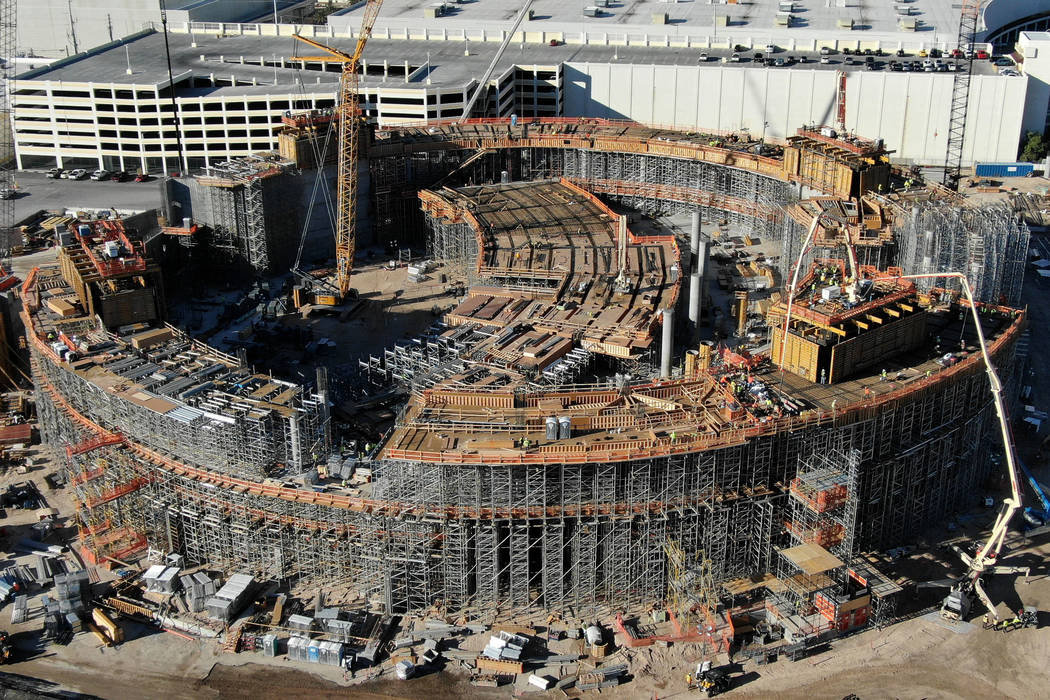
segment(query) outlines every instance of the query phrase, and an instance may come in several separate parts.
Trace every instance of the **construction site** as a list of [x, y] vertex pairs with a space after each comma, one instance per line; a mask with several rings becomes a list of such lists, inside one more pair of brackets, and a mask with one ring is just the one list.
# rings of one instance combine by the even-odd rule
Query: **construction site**
[[[41, 674], [44, 644], [55, 645], [57, 683], [82, 690], [103, 676], [86, 649], [145, 665], [162, 656], [198, 685], [176, 687], [158, 670], [158, 694], [236, 696], [249, 674], [220, 659], [245, 652], [258, 677], [312, 673], [297, 693], [359, 692], [401, 696], [611, 695], [834, 694], [890, 687], [849, 676], [884, 654], [919, 664], [963, 638], [1042, 626], [1050, 503], [1028, 465], [1042, 462], [1038, 374], [1029, 345], [1048, 342], [1042, 288], [1025, 271], [1048, 268], [1027, 224], [1048, 209], [1021, 196], [984, 200], [959, 193], [960, 132], [952, 132], [943, 185], [893, 161], [893, 144], [846, 131], [843, 95], [836, 125], [802, 123], [786, 138], [649, 126], [620, 119], [470, 116], [501, 97], [475, 89], [457, 118], [378, 128], [358, 94], [362, 54], [381, 2], [369, 0], [352, 54], [295, 34], [340, 68], [338, 108], [287, 112], [277, 126], [279, 149], [211, 163], [198, 173], [164, 177], [158, 211], [126, 219], [111, 211], [52, 217], [54, 244], [2, 280], [3, 308], [17, 317], [20, 344], [7, 364], [31, 383], [32, 408], [2, 404], [0, 443], [33, 442], [24, 420], [38, 425], [46, 489], [27, 476], [38, 453], [5, 474], [0, 507], [11, 507], [10, 556], [0, 581], [21, 645], [0, 632], [0, 662], [22, 655], [27, 675]], [[245, 293], [203, 331], [183, 319], [185, 299]], [[956, 681], [914, 681], [909, 689], [975, 690]], [[939, 640], [920, 649], [907, 639], [918, 628]], [[1019, 680], [1001, 693], [1026, 697], [1032, 684]]]
[[[59, 269], [35, 269], [20, 287], [43, 439], [65, 450], [65, 476], [77, 509], [76, 551], [87, 567], [145, 558], [166, 568], [223, 572], [296, 592], [340, 588], [340, 602], [375, 617], [440, 613], [447, 620], [485, 613], [509, 620], [538, 613], [605, 621], [626, 648], [678, 642], [727, 653], [766, 628], [793, 658], [842, 633], [896, 621], [902, 585], [879, 569], [878, 555], [967, 510], [1003, 461], [983, 352], [993, 362], [1006, 397], [1017, 397], [1023, 363], [1015, 354], [1027, 323], [1018, 301], [1029, 241], [1025, 225], [996, 207], [975, 207], [935, 184], [897, 188], [880, 144], [815, 138], [810, 128], [772, 154], [756, 155], [745, 137], [679, 134], [624, 124], [489, 120], [420, 131], [379, 132], [368, 154], [379, 209], [405, 207], [433, 262], [463, 286], [453, 306], [411, 341], [359, 361], [352, 396], [332, 398], [324, 367], [306, 382], [282, 381], [163, 323], [163, 287], [149, 276], [156, 267], [116, 222], [74, 222], [61, 241]], [[377, 395], [400, 401], [375, 442], [346, 441], [346, 415], [372, 411]], [[687, 211], [687, 231], [633, 233], [640, 216]], [[237, 600], [200, 619], [193, 625], [233, 633]], [[973, 294], [950, 278], [909, 279], [966, 264]], [[385, 623], [355, 633], [367, 647], [385, 634]], [[170, 591], [193, 614], [186, 582]], [[642, 625], [657, 610], [668, 629]], [[496, 649], [489, 661], [518, 663]], [[220, 191], [211, 174], [197, 184]], [[850, 158], [859, 148], [875, 165]]]

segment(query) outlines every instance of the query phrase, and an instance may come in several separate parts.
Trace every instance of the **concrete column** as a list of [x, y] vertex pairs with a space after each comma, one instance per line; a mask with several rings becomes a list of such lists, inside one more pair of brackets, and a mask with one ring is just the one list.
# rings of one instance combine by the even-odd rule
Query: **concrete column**
[[694, 270], [690, 277], [688, 312], [690, 340], [689, 345], [693, 345], [698, 338], [698, 331], [700, 320], [701, 278], [698, 272]]
[[696, 270], [696, 255], [697, 257], [701, 230], [701, 216], [699, 210], [696, 210], [691, 213], [690, 253], [690, 270]]
[[706, 289], [706, 265], [708, 245], [706, 241], [699, 241], [695, 271], [699, 279], [699, 293], [697, 305], [698, 305], [697, 324], [699, 326]]
[[661, 348], [661, 367], [660, 374], [661, 378], [669, 378], [671, 374], [671, 368], [673, 348], [673, 322], [674, 316], [673, 309], [667, 308], [662, 311], [663, 319], [662, 345]]
[[700, 318], [703, 300], [703, 278], [705, 273], [706, 255], [706, 242], [701, 241], [701, 217], [699, 209], [691, 212], [690, 251], [690, 279], [688, 308], [689, 330], [689, 344], [694, 345], [699, 339]]

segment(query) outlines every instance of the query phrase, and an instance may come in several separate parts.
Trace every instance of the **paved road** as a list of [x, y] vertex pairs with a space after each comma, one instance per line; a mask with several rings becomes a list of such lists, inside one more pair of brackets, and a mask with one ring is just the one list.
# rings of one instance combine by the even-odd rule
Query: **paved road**
[[16, 172], [15, 178], [20, 194], [15, 200], [15, 218], [16, 222], [40, 210], [75, 210], [115, 208], [122, 211], [136, 212], [160, 207], [161, 203], [161, 182], [156, 179], [143, 183], [131, 181], [120, 183], [106, 181], [100, 182], [89, 180], [76, 181], [47, 179], [42, 172]]

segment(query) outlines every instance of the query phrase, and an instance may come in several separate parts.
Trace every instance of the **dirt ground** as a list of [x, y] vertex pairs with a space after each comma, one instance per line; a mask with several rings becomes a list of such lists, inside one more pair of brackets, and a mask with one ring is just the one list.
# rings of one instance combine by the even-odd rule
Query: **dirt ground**
[[[1011, 559], [1029, 562], [1035, 567], [1027, 585], [1020, 576], [993, 579], [989, 594], [1006, 609], [1020, 602], [1040, 608], [1040, 628], [1003, 633], [981, 629], [979, 612], [973, 622], [949, 625], [934, 615], [915, 617], [880, 631], [867, 631], [834, 641], [830, 651], [796, 662], [784, 660], [760, 667], [750, 662], [734, 667], [734, 686], [728, 697], [759, 698], [839, 699], [853, 693], [862, 698], [1045, 698], [1046, 659], [1050, 657], [1050, 591], [1046, 562], [1050, 547], [1046, 536], [1027, 547], [1019, 540], [1011, 544]], [[118, 648], [101, 648], [91, 634], [78, 634], [67, 647], [39, 646], [37, 633], [25, 629], [15, 636], [20, 658], [2, 671], [40, 680], [48, 686], [109, 698], [145, 697], [182, 698], [416, 698], [507, 697], [529, 691], [522, 676], [517, 685], [494, 690], [472, 688], [458, 667], [405, 682], [394, 680], [388, 671], [376, 680], [357, 683], [344, 677], [340, 669], [297, 663], [252, 652], [222, 654], [216, 641], [194, 641], [127, 623], [128, 640]], [[632, 679], [618, 688], [600, 691], [602, 696], [617, 698], [678, 698], [697, 697], [685, 689], [684, 677], [702, 656], [696, 645], [680, 645], [665, 649], [617, 649], [604, 663], [629, 663]], [[911, 555], [917, 568], [936, 571], [921, 552]], [[483, 635], [462, 641], [460, 648], [472, 648], [484, 643]], [[535, 696], [563, 697], [560, 691], [536, 692]], [[927, 595], [930, 602], [942, 594], [934, 589]], [[567, 673], [574, 670], [570, 664], [560, 669]], [[25, 625], [39, 628], [39, 620]]]
[[[959, 192], [977, 204], [985, 204], [1006, 201], [1011, 193], [1025, 193], [1046, 194], [1050, 184], [1050, 178], [1040, 176], [1026, 177], [986, 178], [977, 178], [973, 176], [964, 176], [960, 181]], [[980, 192], [976, 186], [976, 182], [981, 180], [990, 180], [997, 183], [993, 189], [998, 191]], [[972, 180], [975, 184], [971, 185]]]

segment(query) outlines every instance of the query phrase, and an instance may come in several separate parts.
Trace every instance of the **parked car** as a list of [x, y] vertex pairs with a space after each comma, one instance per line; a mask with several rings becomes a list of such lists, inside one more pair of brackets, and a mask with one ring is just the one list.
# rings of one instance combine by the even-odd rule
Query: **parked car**
[[786, 64], [786, 60], [782, 57], [780, 57], [775, 59], [775, 66], [778, 67], [784, 67]]
[[954, 59], [961, 59], [965, 57], [964, 53], [961, 49], [957, 48], [952, 50], [950, 56]]
[[97, 169], [90, 174], [90, 179], [98, 181], [108, 180], [111, 175], [110, 171], [103, 169]]
[[147, 173], [139, 173], [134, 177], [135, 182], [146, 182], [150, 180], [151, 176]]
[[125, 182], [129, 178], [128, 174], [124, 171], [116, 171], [111, 175], [110, 180], [114, 182]]
[[1014, 67], [1014, 62], [1010, 58], [1006, 57], [1000, 57], [994, 60], [994, 65], [1000, 67]]
[[739, 54], [737, 53], [733, 53], [730, 58], [730, 62], [740, 62], [741, 58]]
[[85, 179], [89, 176], [87, 169], [74, 169], [68, 173], [67, 179], [74, 180], [81, 180]]
[[754, 61], [757, 62], [761, 62], [764, 60], [764, 56], [762, 52], [756, 52], [754, 56]]
[[49, 169], [46, 173], [46, 177], [52, 179], [60, 179], [65, 171], [61, 168], [56, 167]]
[[980, 60], [986, 60], [990, 58], [990, 54], [984, 50], [978, 50], [974, 57]]
[[902, 49], [898, 49], [896, 52], [896, 56], [899, 57], [904, 57], [908, 54]]
[[15, 195], [14, 189], [6, 187], [0, 187], [0, 200], [6, 200], [13, 199]]
[[1007, 77], [1020, 77], [1020, 72], [1011, 68], [1004, 68], [999, 71], [999, 75]]
[[940, 58], [942, 55], [942, 51], [939, 49], [934, 48], [929, 51], [929, 53], [930, 57], [935, 58]]
[[708, 62], [709, 59], [709, 55], [705, 52], [701, 52], [698, 59], [700, 63], [704, 63]]
[[768, 54], [772, 54], [776, 52], [777, 48], [775, 45], [771, 44], [767, 44], [765, 47], [765, 52]]
[[823, 64], [829, 64], [831, 63], [831, 59], [829, 55], [822, 55], [820, 58], [820, 63]]

